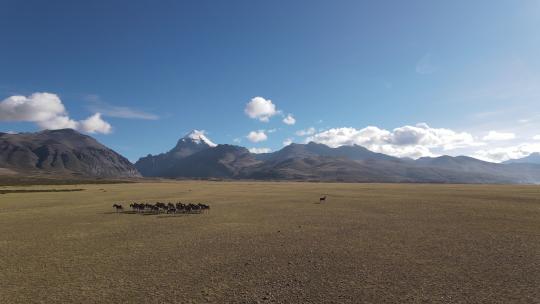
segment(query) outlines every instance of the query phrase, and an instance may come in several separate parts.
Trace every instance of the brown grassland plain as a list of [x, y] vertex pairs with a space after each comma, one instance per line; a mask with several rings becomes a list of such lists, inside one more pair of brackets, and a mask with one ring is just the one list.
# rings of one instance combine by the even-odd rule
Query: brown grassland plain
[[[59, 189], [82, 188], [86, 190], [73, 192], [9, 193], [0, 195], [0, 303], [540, 303], [540, 186], [478, 185], [364, 184], [182, 181], [101, 185], [0, 187], [4, 189]], [[127, 207], [131, 201], [179, 201], [209, 203], [212, 210], [205, 214], [163, 215], [115, 214], [110, 205], [118, 202]], [[328, 194], [327, 202], [319, 205], [318, 197]]]

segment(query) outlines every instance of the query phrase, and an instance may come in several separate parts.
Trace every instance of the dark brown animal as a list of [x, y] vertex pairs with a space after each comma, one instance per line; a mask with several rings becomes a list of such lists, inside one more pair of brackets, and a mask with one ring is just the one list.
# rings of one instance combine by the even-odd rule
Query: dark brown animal
[[124, 210], [123, 209], [123, 208], [121, 204], [113, 204], [113, 206], [111, 207], [115, 208], [115, 209], [117, 213]]

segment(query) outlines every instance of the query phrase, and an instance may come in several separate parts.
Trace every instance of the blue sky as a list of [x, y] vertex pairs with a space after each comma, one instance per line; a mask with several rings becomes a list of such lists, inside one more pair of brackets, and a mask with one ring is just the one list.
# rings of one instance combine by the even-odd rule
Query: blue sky
[[[193, 129], [203, 130], [216, 143], [233, 143], [252, 148], [278, 150], [286, 141], [301, 142], [312, 140], [332, 145], [360, 144], [378, 152], [411, 157], [465, 154], [493, 161], [525, 156], [540, 149], [540, 0], [462, 1], [130, 1], [3, 1], [0, 7], [0, 130], [18, 132], [69, 126], [88, 133], [133, 161], [149, 153], [155, 154], [169, 150], [181, 136]], [[276, 107], [266, 122], [257, 113], [269, 105]], [[245, 107], [257, 96], [260, 102], [250, 118]], [[282, 121], [290, 113], [294, 118], [294, 125]]]

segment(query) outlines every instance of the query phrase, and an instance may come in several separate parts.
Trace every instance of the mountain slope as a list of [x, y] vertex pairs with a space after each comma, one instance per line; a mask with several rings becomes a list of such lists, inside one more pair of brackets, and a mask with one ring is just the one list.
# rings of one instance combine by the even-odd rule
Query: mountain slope
[[432, 158], [420, 158], [415, 163], [423, 167], [441, 169], [455, 172], [455, 182], [466, 181], [472, 179], [479, 183], [540, 183], [540, 165], [528, 164], [501, 164], [488, 162], [465, 156], [459, 156], [455, 157], [447, 156]]
[[267, 161], [274, 161], [285, 160], [289, 158], [308, 157], [322, 156], [326, 157], [343, 158], [353, 160], [398, 160], [398, 158], [383, 154], [373, 152], [361, 146], [356, 145], [352, 146], [343, 146], [335, 148], [332, 148], [323, 144], [313, 143], [315, 142], [310, 142], [307, 144], [291, 144], [278, 151], [271, 153], [261, 154], [256, 158]]
[[52, 173], [62, 175], [74, 175], [90, 177], [136, 177], [140, 175], [134, 166], [124, 157], [96, 141], [91, 137], [70, 129], [62, 129], [60, 130], [50, 130], [34, 133], [26, 133], [14, 134], [0, 133], [0, 167], [21, 173]]
[[135, 166], [143, 176], [156, 177], [175, 176], [171, 172], [178, 162], [191, 155], [196, 153], [217, 146], [205, 136], [203, 132], [196, 130], [194, 130], [179, 139], [176, 145], [169, 151], [155, 156], [150, 154], [138, 160], [135, 164]]
[[467, 169], [465, 164], [458, 166], [460, 160], [450, 164], [427, 164], [420, 162], [396, 159], [369, 159], [357, 161], [341, 157], [313, 156], [302, 156], [298, 157], [291, 157], [284, 160], [268, 160], [254, 167], [245, 169], [244, 173], [249, 172], [245, 177], [257, 179], [337, 181], [354, 182], [388, 182], [443, 183], [535, 183], [540, 181], [540, 166], [536, 168], [514, 168], [510, 166], [496, 164], [486, 165], [486, 167], [472, 167]]
[[212, 147], [193, 154], [178, 160], [161, 175], [167, 177], [183, 177], [206, 178], [214, 177], [215, 178], [236, 178], [241, 176], [241, 171], [260, 162], [245, 148], [231, 145], [217, 145], [216, 147]]
[[506, 164], [528, 163], [533, 164], [540, 164], [540, 152], [535, 152], [537, 153], [533, 153], [526, 157], [518, 159], [514, 159], [503, 162]]

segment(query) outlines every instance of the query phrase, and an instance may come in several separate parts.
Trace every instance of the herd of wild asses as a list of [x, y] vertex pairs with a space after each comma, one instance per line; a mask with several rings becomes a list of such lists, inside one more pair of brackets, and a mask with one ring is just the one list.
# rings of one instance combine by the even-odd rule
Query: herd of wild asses
[[[210, 210], [210, 206], [205, 204], [199, 203], [188, 203], [186, 204], [179, 202], [175, 204], [169, 202], [166, 204], [161, 202], [157, 202], [153, 204], [145, 203], [138, 203], [134, 202], [129, 205], [133, 212], [144, 214], [154, 214], [165, 213], [169, 214], [184, 213], [199, 213]], [[114, 203], [112, 206], [116, 211], [117, 213], [124, 212], [123, 205]], [[327, 196], [325, 195], [319, 198], [319, 203], [326, 202]]]
[[[164, 213], [168, 214], [185, 213], [199, 213], [210, 210], [210, 206], [205, 204], [199, 203], [186, 203], [186, 204], [179, 202], [175, 204], [171, 203], [167, 203], [157, 202], [153, 204], [147, 203], [138, 203], [134, 202], [129, 205], [130, 209], [136, 213], [147, 214], [155, 214]], [[114, 203], [112, 207], [115, 208], [116, 212], [123, 212], [124, 210], [123, 205]]]

